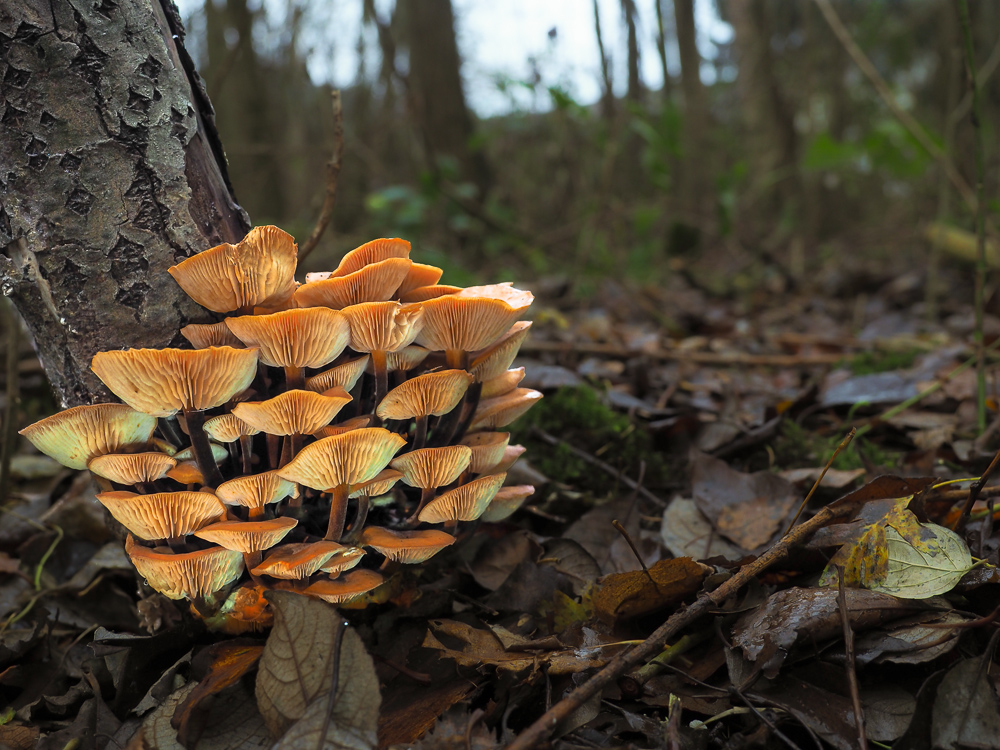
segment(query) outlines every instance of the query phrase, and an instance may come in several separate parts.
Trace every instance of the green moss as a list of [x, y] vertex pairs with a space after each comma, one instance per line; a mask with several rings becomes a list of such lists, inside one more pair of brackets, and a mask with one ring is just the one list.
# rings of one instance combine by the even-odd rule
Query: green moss
[[[781, 469], [812, 467], [825, 465], [845, 437], [841, 435], [825, 436], [815, 432], [811, 432], [794, 422], [786, 421], [772, 447], [775, 455], [774, 464]], [[849, 447], [838, 455], [832, 465], [833, 470], [852, 470], [865, 467], [867, 464], [888, 467], [896, 466], [899, 462], [900, 454], [880, 446], [868, 440], [863, 438], [853, 441]]]
[[[589, 387], [564, 387], [548, 395], [511, 428], [511, 442], [524, 444], [528, 449], [527, 455], [533, 466], [554, 480], [597, 495], [609, 494], [619, 485], [615, 477], [592, 465], [572, 452], [570, 445], [588, 452], [634, 479], [638, 476], [640, 463], [644, 461], [646, 465], [644, 485], [649, 487], [658, 485], [666, 475], [667, 463], [663, 455], [655, 450], [649, 432], [636, 426], [627, 416], [614, 411], [603, 403], [597, 393]], [[535, 427], [561, 439], [560, 445], [552, 446], [536, 437], [531, 430]]]
[[899, 350], [883, 349], [861, 352], [848, 359], [846, 363], [853, 374], [858, 375], [872, 374], [897, 370], [911, 368], [916, 358], [925, 351], [918, 348], [904, 348]]

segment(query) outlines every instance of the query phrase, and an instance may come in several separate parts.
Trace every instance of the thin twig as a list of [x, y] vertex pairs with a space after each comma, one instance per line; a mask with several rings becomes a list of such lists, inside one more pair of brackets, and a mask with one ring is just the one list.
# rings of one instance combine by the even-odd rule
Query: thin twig
[[849, 433], [838, 446], [825, 465], [821, 473], [812, 486], [809, 492], [804, 499], [785, 533], [794, 526], [802, 512], [817, 489], [822, 483], [823, 479], [837, 457], [850, 443], [854, 438], [857, 432], [856, 428], [852, 428]]
[[996, 470], [1000, 460], [1000, 450], [998, 450], [991, 462], [983, 474], [969, 489], [969, 494], [965, 501], [960, 518], [956, 524], [956, 531], [961, 532], [967, 522], [974, 504], [980, 495], [988, 481]]
[[558, 702], [509, 744], [506, 750], [530, 750], [548, 738], [556, 727], [593, 696], [623, 675], [663, 650], [668, 640], [709, 613], [714, 608], [737, 593], [741, 588], [788, 553], [791, 548], [831, 521], [850, 513], [855, 508], [851, 503], [840, 502], [825, 507], [809, 520], [796, 527], [754, 561], [736, 571], [733, 576], [712, 592], [701, 595], [695, 602], [672, 615], [641, 644], [615, 657], [601, 670]]
[[637, 482], [626, 476], [609, 464], [537, 427], [532, 427], [531, 432], [545, 442], [553, 446], [562, 446], [586, 462], [617, 478], [624, 484], [647, 499], [661, 507], [666, 507], [669, 503], [643, 487]]
[[958, 171], [948, 155], [935, 143], [916, 119], [901, 107], [885, 81], [870, 60], [855, 42], [837, 14], [829, 0], [814, 0], [834, 33], [854, 61], [870, 81], [884, 102], [893, 114], [930, 156], [939, 162], [963, 199], [970, 208], [975, 209], [977, 199], [971, 188]]
[[867, 750], [868, 746], [864, 724], [864, 719], [855, 664], [854, 633], [850, 623], [844, 581], [844, 570], [842, 566], [837, 566], [838, 578], [838, 601], [845, 645], [845, 666], [849, 689], [853, 706], [855, 727], [858, 734], [858, 741], [860, 750]]
[[311, 234], [298, 250], [298, 262], [303, 261], [315, 248], [330, 222], [332, 218], [335, 204], [338, 180], [343, 159], [344, 141], [343, 114], [342, 110], [341, 93], [339, 89], [333, 89], [331, 93], [334, 122], [334, 149], [330, 160], [327, 165], [327, 173], [325, 197], [317, 222]]
[[974, 133], [974, 147], [976, 171], [976, 217], [977, 253], [974, 294], [975, 328], [974, 337], [977, 359], [977, 424], [980, 434], [986, 429], [986, 394], [984, 336], [983, 330], [984, 312], [984, 290], [987, 267], [985, 253], [985, 232], [984, 153], [982, 127], [982, 110], [976, 76], [975, 58], [967, 0], [959, 0], [959, 14], [962, 28], [966, 59], [967, 75], [972, 96], [971, 120]]

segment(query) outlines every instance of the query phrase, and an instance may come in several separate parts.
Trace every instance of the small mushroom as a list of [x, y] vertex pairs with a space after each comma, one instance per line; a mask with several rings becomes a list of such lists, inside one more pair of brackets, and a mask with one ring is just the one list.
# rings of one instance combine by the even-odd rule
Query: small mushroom
[[424, 530], [398, 531], [377, 527], [370, 527], [365, 529], [361, 537], [361, 545], [377, 550], [389, 560], [411, 564], [418, 564], [424, 562], [438, 552], [456, 541], [455, 537], [443, 531], [430, 529]]
[[542, 398], [542, 394], [534, 390], [523, 388], [516, 388], [506, 394], [480, 402], [479, 406], [471, 423], [471, 429], [494, 429], [508, 425], [522, 415]]
[[288, 464], [277, 471], [281, 477], [314, 489], [330, 492], [331, 498], [330, 518], [325, 539], [329, 541], [339, 541], [344, 529], [350, 485], [360, 484], [373, 478], [386, 467], [392, 457], [406, 442], [403, 438], [382, 428], [360, 428], [335, 436], [321, 439], [307, 446]]
[[356, 271], [347, 275], [308, 282], [297, 289], [293, 297], [299, 308], [322, 306], [338, 310], [348, 306], [365, 302], [389, 300], [405, 278], [412, 263], [408, 258], [389, 258], [367, 265]]
[[112, 392], [135, 409], [156, 417], [168, 417], [182, 410], [193, 449], [203, 474], [213, 486], [222, 481], [212, 456], [209, 441], [203, 430], [204, 410], [220, 406], [248, 387], [256, 374], [257, 351], [253, 349], [235, 349], [231, 347], [211, 347], [199, 350], [163, 349], [132, 349], [97, 353], [93, 359], [91, 368]]
[[399, 350], [410, 345], [422, 328], [422, 311], [420, 305], [404, 305], [398, 302], [388, 301], [384, 302], [367, 302], [343, 308], [342, 312], [347, 318], [350, 325], [350, 346], [353, 350], [370, 354], [376, 382], [375, 395], [376, 407], [388, 389], [388, 379], [387, 352]]
[[214, 494], [206, 492], [170, 492], [141, 495], [129, 492], [116, 491], [97, 494], [97, 500], [106, 507], [114, 518], [137, 537], [147, 540], [167, 540], [176, 543], [184, 536], [195, 532], [211, 522], [224, 517], [226, 509]]
[[276, 471], [269, 471], [235, 478], [220, 484], [216, 490], [216, 494], [221, 502], [227, 505], [248, 507], [250, 520], [257, 520], [263, 517], [266, 504], [279, 502], [297, 491], [294, 483], [280, 477]]
[[488, 399], [503, 395], [515, 389], [523, 379], [525, 375], [525, 367], [506, 370], [501, 374], [482, 383], [481, 396], [482, 399]]
[[419, 514], [419, 521], [429, 523], [446, 523], [452, 526], [459, 521], [471, 521], [479, 518], [497, 493], [505, 478], [506, 474], [496, 474], [482, 477], [440, 495], [430, 502]]
[[470, 447], [472, 453], [468, 470], [472, 474], [482, 474], [493, 469], [500, 463], [509, 444], [510, 433], [504, 432], [479, 432], [464, 436], [460, 444]]
[[333, 580], [319, 580], [300, 592], [308, 596], [321, 599], [332, 604], [345, 604], [375, 589], [385, 581], [384, 577], [377, 572], [365, 569], [357, 569], [344, 574]]
[[283, 517], [266, 520], [254, 521], [225, 521], [206, 526], [195, 532], [197, 537], [243, 554], [248, 569], [253, 569], [261, 562], [261, 552], [278, 544], [298, 523], [296, 519]]
[[531, 485], [515, 485], [500, 488], [483, 513], [480, 517], [485, 522], [497, 522], [505, 519], [512, 515], [523, 505], [527, 498], [534, 494], [535, 488]]
[[363, 244], [345, 254], [336, 270], [332, 272], [328, 278], [341, 277], [354, 273], [366, 266], [383, 261], [389, 258], [401, 258], [408, 259], [411, 248], [409, 241], [398, 238], [380, 238]]
[[152, 588], [171, 599], [206, 599], [237, 579], [241, 575], [244, 565], [243, 556], [238, 552], [219, 547], [215, 547], [183, 554], [174, 554], [159, 552], [135, 545], [130, 538], [126, 543], [126, 551], [139, 573]]
[[[309, 543], [283, 544], [272, 548], [262, 562], [251, 571], [254, 576], [267, 575], [271, 577], [288, 580], [299, 580], [307, 578], [321, 569], [331, 558], [349, 548], [334, 542], [320, 541]], [[359, 563], [364, 551], [358, 551], [362, 552], [354, 558], [354, 565]]]
[[87, 466], [92, 473], [116, 483], [135, 486], [142, 492], [148, 492], [148, 484], [167, 475], [178, 463], [176, 459], [163, 453], [155, 452], [145, 452], [132, 454], [107, 454], [93, 458]]
[[469, 371], [474, 377], [476, 382], [484, 382], [499, 376], [507, 370], [513, 362], [529, 332], [532, 323], [528, 321], [518, 321], [498, 340], [494, 342], [485, 349], [474, 353], [471, 358]]
[[457, 445], [435, 448], [425, 448], [411, 451], [391, 461], [391, 467], [403, 473], [403, 480], [406, 484], [422, 489], [421, 499], [409, 522], [415, 526], [417, 516], [432, 499], [436, 488], [445, 486], [455, 481], [469, 465], [472, 452], [468, 446]]
[[149, 443], [157, 425], [156, 418], [122, 404], [97, 404], [73, 407], [36, 422], [20, 431], [38, 450], [69, 468], [83, 470], [93, 458]]
[[302, 309], [292, 309], [265, 315], [251, 315], [225, 319], [225, 323], [239, 339], [248, 346], [260, 348], [260, 360], [264, 365], [285, 368], [287, 390], [304, 388], [304, 368], [319, 368], [329, 364], [343, 352], [349, 341], [349, 329], [347, 321], [340, 312], [321, 307]]
[[419, 287], [431, 286], [437, 284], [440, 280], [443, 274], [443, 270], [437, 267], [425, 264], [417, 263], [412, 263], [406, 276], [396, 291], [396, 296], [400, 297]]
[[462, 287], [447, 285], [436, 284], [432, 285], [419, 287], [399, 295], [401, 302], [408, 303], [418, 303], [446, 295], [455, 294], [462, 291]]
[[232, 333], [223, 320], [222, 322], [212, 324], [191, 324], [181, 328], [180, 333], [197, 349], [202, 349], [214, 346], [229, 346], [235, 348], [245, 348], [243, 343]]
[[205, 432], [211, 439], [220, 443], [231, 443], [239, 441], [244, 473], [248, 474], [252, 471], [253, 447], [252, 435], [259, 434], [260, 430], [248, 424], [232, 413], [225, 413], [206, 420], [204, 427]]
[[233, 414], [248, 424], [267, 434], [289, 436], [289, 461], [297, 454], [302, 444], [302, 436], [314, 433], [331, 422], [344, 405], [353, 400], [342, 388], [337, 395], [326, 395], [304, 390], [289, 390], [267, 401], [239, 403], [233, 409]]
[[402, 472], [391, 469], [385, 469], [371, 480], [351, 487], [349, 497], [358, 499], [358, 508], [355, 520], [346, 538], [348, 542], [355, 543], [359, 538], [366, 521], [370, 506], [370, 498], [386, 494], [403, 476]]
[[349, 360], [332, 368], [306, 379], [305, 386], [307, 390], [320, 393], [327, 391], [332, 388], [338, 387], [348, 391], [352, 390], [365, 371], [370, 359], [368, 354]]
[[421, 448], [426, 441], [428, 417], [446, 414], [452, 411], [464, 397], [472, 379], [466, 371], [453, 369], [424, 374], [408, 380], [388, 393], [376, 409], [377, 416], [384, 420], [416, 419], [416, 429], [413, 443], [416, 448]]
[[291, 297], [295, 287], [294, 277], [297, 261], [297, 247], [291, 235], [274, 226], [260, 226], [251, 230], [244, 239], [235, 245], [225, 243], [197, 254], [168, 269], [170, 273], [185, 292], [201, 306], [218, 313], [237, 311], [252, 313], [255, 307], [275, 305]]

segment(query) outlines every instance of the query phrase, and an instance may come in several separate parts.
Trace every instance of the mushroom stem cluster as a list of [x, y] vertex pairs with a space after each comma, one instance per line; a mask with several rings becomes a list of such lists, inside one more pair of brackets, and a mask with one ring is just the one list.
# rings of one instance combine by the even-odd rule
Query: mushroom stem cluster
[[391, 571], [404, 564], [421, 564], [455, 541], [461, 525], [507, 518], [534, 492], [532, 487], [503, 487], [507, 470], [522, 452], [502, 430], [542, 396], [518, 385], [524, 371], [509, 368], [531, 324], [520, 320], [533, 296], [506, 283], [464, 289], [440, 284], [442, 270], [410, 261], [410, 243], [400, 239], [377, 239], [348, 252], [335, 270], [295, 280], [297, 247], [290, 235], [275, 227], [257, 227], [241, 243], [210, 248], [169, 269], [172, 277], [195, 301], [223, 318], [217, 323], [188, 325], [181, 330], [191, 349], [134, 349], [97, 353], [91, 368], [123, 403], [75, 407], [21, 431], [38, 449], [73, 469], [89, 468], [104, 489], [97, 498], [128, 532], [126, 550], [147, 584], [170, 598], [189, 599], [198, 614], [223, 613], [228, 630], [266, 627], [270, 618], [262, 590], [285, 589], [339, 604], [376, 600]]

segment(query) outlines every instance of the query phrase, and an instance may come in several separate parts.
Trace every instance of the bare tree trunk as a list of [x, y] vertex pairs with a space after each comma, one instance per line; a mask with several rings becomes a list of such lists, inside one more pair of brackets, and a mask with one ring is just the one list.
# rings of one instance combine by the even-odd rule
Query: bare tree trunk
[[460, 73], [460, 59], [457, 46], [451, 0], [399, 0], [398, 12], [402, 11], [407, 44], [409, 49], [409, 85], [416, 116], [430, 155], [434, 158], [446, 155], [454, 157], [460, 162], [464, 176], [477, 184], [482, 195], [487, 192], [491, 181], [490, 171], [482, 151], [471, 149], [469, 144], [473, 131], [473, 124], [467, 108]]
[[637, 36], [637, 11], [634, 0], [621, 0], [623, 14], [627, 29], [628, 69], [628, 80], [627, 97], [630, 101], [637, 102], [642, 100], [642, 83], [640, 75], [640, 57]]
[[593, 0], [593, 7], [596, 37], [600, 58], [602, 78], [602, 92], [601, 105], [602, 115], [607, 122], [611, 122], [614, 118], [615, 110], [615, 103], [611, 71], [611, 62], [607, 54], [603, 39], [598, 0]]
[[759, 200], [766, 216], [773, 217], [786, 203], [798, 201], [801, 196], [801, 187], [797, 175], [797, 138], [791, 114], [780, 91], [774, 72], [769, 40], [771, 35], [762, 0], [732, 0], [728, 6], [736, 34], [735, 41], [739, 66], [738, 86], [744, 123], [747, 133], [747, 151], [750, 155], [752, 171], [757, 183], [756, 189], [762, 193]]
[[183, 31], [174, 5], [164, 0], [6, 0], [0, 8], [0, 243], [0, 289], [13, 300], [32, 333], [45, 370], [63, 405], [93, 402], [108, 394], [89, 367], [96, 351], [125, 347], [162, 347], [180, 342], [179, 327], [208, 317], [168, 276], [167, 267], [220, 241], [236, 241], [244, 236], [250, 223], [232, 196], [209, 102], [183, 44]]
[[672, 97], [672, 83], [667, 62], [665, 17], [664, 16], [663, 5], [668, 0], [655, 0], [655, 8], [657, 27], [656, 42], [658, 54], [660, 60], [663, 80], [662, 94], [664, 101], [669, 101]]
[[704, 198], [709, 175], [708, 163], [705, 157], [705, 135], [708, 124], [708, 115], [706, 97], [700, 75], [701, 58], [696, 45], [696, 31], [693, 0], [673, 0], [681, 65], [681, 81], [684, 99], [684, 136], [680, 186], [684, 200], [684, 206], [692, 221], [697, 218], [701, 202]]

